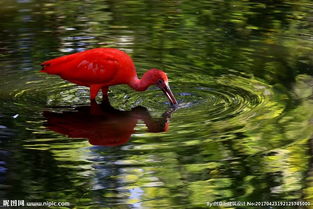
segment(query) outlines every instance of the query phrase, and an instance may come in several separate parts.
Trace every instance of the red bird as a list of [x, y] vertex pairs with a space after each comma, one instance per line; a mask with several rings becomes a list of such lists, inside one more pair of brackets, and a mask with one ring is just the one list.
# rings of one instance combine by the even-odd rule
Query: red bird
[[97, 48], [64, 56], [43, 62], [41, 65], [43, 66], [41, 72], [58, 75], [64, 79], [79, 85], [90, 87], [90, 99], [94, 101], [100, 88], [102, 90], [103, 98], [106, 99], [109, 86], [120, 84], [126, 84], [137, 91], [145, 91], [150, 85], [157, 85], [166, 95], [172, 105], [176, 105], [177, 102], [168, 84], [168, 77], [163, 71], [156, 69], [152, 69], [143, 74], [142, 79], [138, 79], [134, 64], [131, 58], [124, 52], [117, 49], [109, 48]]

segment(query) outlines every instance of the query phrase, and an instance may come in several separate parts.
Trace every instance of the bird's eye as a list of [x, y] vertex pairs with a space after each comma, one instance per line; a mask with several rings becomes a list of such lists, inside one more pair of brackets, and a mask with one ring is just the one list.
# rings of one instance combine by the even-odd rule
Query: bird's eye
[[157, 82], [157, 84], [162, 84], [163, 82], [160, 78]]

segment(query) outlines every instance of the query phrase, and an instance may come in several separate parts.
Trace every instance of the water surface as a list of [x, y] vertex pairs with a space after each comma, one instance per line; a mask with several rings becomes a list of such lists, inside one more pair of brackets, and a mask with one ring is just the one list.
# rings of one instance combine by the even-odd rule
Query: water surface
[[[14, 1], [4, 0], [0, 9], [0, 108], [0, 192], [1, 199], [23, 199], [29, 201], [64, 201], [83, 208], [206, 208], [207, 202], [220, 201], [308, 201], [313, 201], [312, 165], [313, 79], [313, 33], [312, 14], [313, 4], [309, 1], [176, 1], [106, 0], [80, 1], [22, 0]], [[148, 68], [158, 68], [166, 71], [170, 79], [171, 88], [180, 104], [176, 111], [171, 110], [167, 100], [161, 91], [153, 87], [145, 92], [135, 92], [126, 86], [115, 86], [110, 89], [109, 95], [112, 106], [107, 109], [100, 105], [90, 106], [88, 89], [64, 81], [58, 77], [39, 73], [41, 62], [56, 57], [97, 47], [113, 47], [127, 52], [133, 59], [140, 77]]]

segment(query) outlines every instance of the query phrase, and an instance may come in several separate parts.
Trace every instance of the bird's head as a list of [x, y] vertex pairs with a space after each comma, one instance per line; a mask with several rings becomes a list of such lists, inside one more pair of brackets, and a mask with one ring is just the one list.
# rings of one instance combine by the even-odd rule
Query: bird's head
[[166, 74], [166, 73], [161, 70], [155, 69], [151, 69], [145, 73], [144, 76], [145, 79], [148, 83], [148, 85], [155, 85], [161, 89], [167, 97], [172, 105], [177, 105], [177, 102], [169, 86], [168, 82], [168, 78]]

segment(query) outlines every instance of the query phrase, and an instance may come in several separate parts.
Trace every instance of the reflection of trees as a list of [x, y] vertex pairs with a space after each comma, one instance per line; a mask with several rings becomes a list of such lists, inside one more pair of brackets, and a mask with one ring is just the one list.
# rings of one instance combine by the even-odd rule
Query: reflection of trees
[[[129, 50], [134, 57], [139, 69], [154, 67], [165, 68], [173, 82], [188, 82], [191, 77], [197, 81], [203, 79], [203, 75], [209, 75], [220, 84], [229, 84], [236, 85], [236, 81], [220, 78], [222, 74], [243, 76], [255, 86], [260, 80], [269, 85], [262, 89], [271, 89], [270, 95], [266, 95], [265, 106], [254, 109], [254, 116], [239, 116], [232, 119], [199, 125], [197, 132], [188, 127], [182, 133], [178, 126], [172, 128], [174, 136], [143, 138], [135, 137], [141, 144], [129, 151], [116, 150], [117, 154], [106, 162], [97, 162], [96, 157], [82, 170], [77, 166], [81, 163], [74, 159], [82, 156], [70, 150], [65, 151], [73, 156], [67, 163], [67, 169], [59, 161], [61, 146], [50, 152], [46, 150], [15, 153], [17, 162], [26, 162], [18, 166], [17, 171], [23, 170], [16, 177], [24, 176], [25, 180], [11, 179], [14, 188], [21, 188], [19, 195], [28, 193], [27, 189], [34, 187], [38, 191], [56, 191], [52, 194], [41, 194], [35, 197], [75, 198], [83, 193], [86, 203], [89, 198], [103, 199], [111, 204], [128, 200], [121, 193], [131, 193], [133, 188], [139, 188], [144, 192], [141, 196], [142, 204], [147, 206], [190, 205], [203, 205], [206, 201], [223, 200], [256, 200], [262, 194], [262, 200], [299, 199], [311, 199], [312, 187], [307, 143], [312, 134], [311, 121], [313, 117], [312, 98], [310, 90], [311, 77], [299, 74], [312, 74], [313, 63], [311, 34], [312, 30], [311, 12], [306, 5], [311, 5], [311, 1], [303, 0], [297, 2], [267, 1], [120, 1], [112, 0], [105, 2], [99, 0], [83, 4], [79, 1], [57, 1], [49, 3], [38, 1], [4, 10], [1, 17], [1, 46], [5, 53], [1, 54], [1, 59], [16, 59], [16, 55], [22, 55], [36, 64], [43, 60], [65, 53], [67, 49], [77, 50], [102, 46], [118, 47]], [[94, 174], [81, 177], [79, 173], [88, 172], [92, 163], [99, 165], [96, 169], [95, 183], [88, 178]], [[21, 12], [21, 8], [29, 8], [30, 21], [22, 22], [25, 13]], [[106, 156], [111, 153], [97, 149], [96, 156]], [[88, 191], [93, 183], [100, 188], [95, 193]], [[190, 117], [183, 122], [190, 124], [194, 123], [194, 118]], [[20, 185], [24, 182], [31, 182], [34, 178], [37, 183], [27, 185]], [[199, 121], [205, 121], [207, 115], [197, 116]], [[18, 51], [22, 37], [27, 41], [22, 43], [23, 49]], [[27, 133], [23, 137], [30, 137], [32, 133]], [[108, 164], [121, 163], [110, 167]], [[262, 90], [256, 93], [265, 94]], [[105, 171], [111, 171], [104, 176]], [[83, 180], [87, 184], [80, 184]]]
[[[80, 181], [84, 181], [88, 182], [89, 180], [77, 175], [77, 172], [81, 172], [78, 166], [76, 169], [73, 165], [64, 168], [64, 161], [59, 161], [55, 159], [57, 157], [47, 150], [30, 150], [25, 150], [14, 153], [14, 157], [10, 157], [11, 161], [8, 168], [11, 175], [8, 178], [7, 183], [12, 186], [7, 190], [7, 198], [13, 197], [23, 199], [27, 197], [27, 201], [36, 200], [40, 201], [45, 200], [55, 200], [76, 202], [76, 198], [79, 197], [84, 190], [85, 185], [78, 183]], [[73, 162], [68, 163], [72, 164]]]
[[[224, 141], [211, 141], [211, 144], [216, 144], [215, 149], [211, 147], [207, 149], [203, 148], [205, 145], [200, 142], [192, 147], [190, 153], [196, 153], [193, 157], [189, 155], [190, 162], [180, 161], [179, 165], [184, 165], [189, 168], [188, 173], [192, 179], [191, 184], [185, 189], [193, 195], [190, 203], [198, 204], [201, 202], [216, 200], [231, 200], [254, 201], [257, 199], [265, 201], [285, 199], [297, 200], [298, 199], [310, 200], [310, 185], [308, 189], [302, 182], [308, 177], [307, 183], [310, 184], [310, 177], [303, 176], [307, 169], [307, 162], [311, 157], [306, 155], [309, 148], [307, 145], [308, 140], [312, 135], [311, 121], [313, 117], [312, 106], [312, 101], [306, 99], [301, 102], [293, 109], [277, 117], [274, 121], [270, 119], [263, 123], [261, 127], [257, 127], [254, 130], [250, 128], [242, 133], [232, 133], [232, 137]], [[294, 87], [294, 92], [299, 92], [307, 98], [311, 98], [311, 94], [303, 94], [305, 91], [312, 92], [312, 87], [310, 87], [310, 78], [299, 76]], [[188, 149], [186, 149], [177, 159], [184, 159], [184, 155]], [[185, 176], [183, 171], [177, 171], [181, 176]], [[302, 189], [306, 190], [306, 195], [302, 196]], [[219, 153], [223, 153], [217, 158], [213, 157]], [[216, 159], [224, 159], [224, 162], [216, 161]], [[253, 120], [248, 122], [253, 124]], [[210, 153], [206, 152], [210, 149]], [[263, 152], [260, 150], [268, 150]]]

